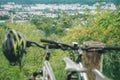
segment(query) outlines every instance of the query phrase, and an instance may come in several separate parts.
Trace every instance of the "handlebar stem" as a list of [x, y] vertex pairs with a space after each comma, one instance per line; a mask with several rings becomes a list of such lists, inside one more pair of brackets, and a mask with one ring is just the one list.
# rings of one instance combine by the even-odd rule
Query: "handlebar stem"
[[45, 48], [45, 54], [46, 52], [45, 60], [48, 60], [49, 62], [50, 56], [49, 46], [47, 45]]

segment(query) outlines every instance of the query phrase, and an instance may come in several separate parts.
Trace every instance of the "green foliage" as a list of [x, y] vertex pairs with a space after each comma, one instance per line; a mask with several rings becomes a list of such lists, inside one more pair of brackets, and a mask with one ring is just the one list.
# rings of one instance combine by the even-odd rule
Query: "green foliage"
[[42, 17], [38, 17], [40, 18], [35, 18], [30, 21], [35, 25], [36, 25], [37, 29], [38, 29], [44, 32], [45, 34], [45, 36], [51, 36], [49, 35], [53, 33], [53, 29], [52, 31], [53, 27], [53, 23], [54, 19], [50, 18]]
[[72, 26], [72, 21], [71, 16], [70, 16], [65, 12], [64, 11], [59, 19], [59, 24], [60, 26], [59, 27], [67, 28], [71, 28]]
[[119, 80], [120, 79], [118, 74], [120, 74], [120, 69], [119, 71], [120, 63], [120, 54], [119, 56], [120, 52], [113, 52], [105, 54], [104, 59], [104, 63], [102, 64], [104, 64], [103, 68], [104, 74], [108, 76], [110, 78], [114, 80], [118, 79]]
[[36, 18], [36, 17], [31, 20], [31, 23], [35, 25], [37, 29], [40, 29], [38, 30], [43, 31], [43, 33], [44, 33], [46, 37], [48, 37], [54, 34], [62, 36], [60, 35], [63, 35], [66, 28], [71, 28], [72, 26], [72, 20], [70, 16], [64, 12], [62, 16], [59, 18], [53, 18], [55, 19], [51, 18], [41, 17], [41, 16]]

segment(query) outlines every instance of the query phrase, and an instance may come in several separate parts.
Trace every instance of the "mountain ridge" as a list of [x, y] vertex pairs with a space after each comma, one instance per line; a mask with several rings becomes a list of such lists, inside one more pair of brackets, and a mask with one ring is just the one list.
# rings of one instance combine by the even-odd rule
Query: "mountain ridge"
[[109, 3], [113, 3], [117, 5], [120, 4], [120, 0], [28, 0], [30, 1], [26, 0], [0, 0], [0, 4], [4, 4], [8, 2], [14, 2], [18, 4], [73, 4], [77, 3], [84, 4], [90, 4], [90, 5], [95, 3], [101, 1]]

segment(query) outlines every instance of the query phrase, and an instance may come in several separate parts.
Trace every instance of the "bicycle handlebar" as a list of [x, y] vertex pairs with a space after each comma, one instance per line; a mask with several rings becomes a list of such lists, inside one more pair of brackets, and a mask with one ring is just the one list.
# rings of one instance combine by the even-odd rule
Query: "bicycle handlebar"
[[111, 50], [120, 51], [120, 47], [110, 46], [106, 46], [102, 47], [104, 46], [100, 47], [97, 46], [93, 47], [89, 47], [75, 46], [71, 45], [57, 42], [55, 41], [49, 40], [41, 39], [41, 42], [45, 42], [50, 44], [54, 44], [54, 45], [58, 46], [58, 48], [65, 50], [69, 50], [70, 49], [74, 50], [78, 50], [79, 48], [85, 51], [110, 51]]
[[36, 42], [32, 41], [27, 41], [27, 44], [29, 47], [33, 45], [31, 44], [33, 44], [41, 48], [45, 49], [46, 47], [47, 45], [49, 49], [56, 49], [60, 48], [56, 45], [52, 44], [44, 44], [42, 45]]
[[49, 40], [41, 39], [41, 42], [44, 42], [57, 45], [58, 46], [61, 48], [64, 48], [62, 47], [66, 48], [65, 47], [68, 48], [74, 49], [75, 47], [72, 46], [67, 44], [61, 43], [55, 41]]
[[45, 48], [46, 47], [42, 45], [37, 43], [38, 42], [31, 41], [27, 41], [27, 46], [29, 47], [33, 45], [31, 44], [34, 44], [39, 47], [41, 48]]
[[97, 52], [102, 51], [102, 52], [106, 51], [115, 50], [116, 51], [120, 51], [120, 47], [106, 46], [102, 47], [104, 46], [100, 47], [96, 46], [92, 47], [87, 47], [79, 46], [75, 46], [67, 44], [61, 43], [55, 41], [49, 40], [41, 39], [41, 42], [45, 42], [49, 44], [44, 44], [42, 45], [36, 42], [32, 41], [27, 41], [27, 43], [30, 47], [33, 43], [34, 44], [39, 47], [45, 49], [47, 45], [49, 49], [56, 49], [69, 50], [79, 50], [80, 49], [84, 51], [92, 51], [90, 52], [99, 51]]

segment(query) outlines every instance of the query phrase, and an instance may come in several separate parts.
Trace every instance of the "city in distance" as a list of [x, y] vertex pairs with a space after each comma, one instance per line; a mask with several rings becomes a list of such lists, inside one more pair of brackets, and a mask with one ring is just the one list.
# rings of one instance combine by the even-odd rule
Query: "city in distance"
[[[95, 14], [96, 12], [97, 6], [100, 4], [97, 2], [91, 5], [85, 4], [76, 3], [74, 4], [20, 4], [13, 2], [8, 2], [4, 4], [1, 4], [0, 7], [0, 20], [3, 20], [0, 22], [3, 22], [8, 19], [9, 19], [9, 18], [11, 15], [12, 13], [12, 18], [14, 18], [14, 20], [19, 21], [19, 20], [21, 21], [25, 21], [25, 22], [29, 20], [35, 16], [41, 16], [50, 17], [54, 18], [60, 16], [64, 10], [67, 14], [72, 15], [74, 15], [76, 12], [81, 14], [85, 14], [85, 9], [89, 9], [91, 13], [91, 14]], [[108, 2], [110, 3], [105, 2], [101, 2], [103, 3], [101, 4], [103, 9], [108, 9], [108, 8], [112, 11], [116, 9], [116, 5], [114, 3]], [[91, 0], [87, 0], [85, 1], [89, 1]], [[52, 0], [55, 1], [57, 0]], [[79, 0], [74, 0], [77, 1]], [[97, 0], [92, 0], [95, 1]], [[15, 1], [17, 0], [13, 0]], [[44, 0], [40, 0], [42, 1]], [[62, 1], [64, 0], [60, 0]]]

